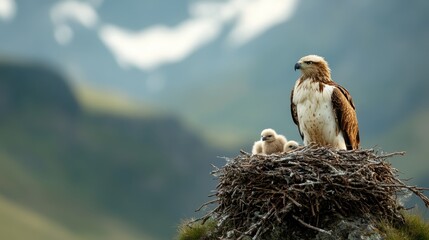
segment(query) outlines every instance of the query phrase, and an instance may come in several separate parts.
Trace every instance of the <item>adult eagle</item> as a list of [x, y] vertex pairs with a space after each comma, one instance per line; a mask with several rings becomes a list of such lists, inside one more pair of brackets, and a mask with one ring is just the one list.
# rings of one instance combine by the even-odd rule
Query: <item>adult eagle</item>
[[355, 149], [359, 148], [360, 142], [358, 123], [355, 110], [355, 106], [349, 93], [345, 88], [334, 82], [331, 78], [330, 68], [324, 58], [316, 55], [310, 55], [301, 58], [295, 65], [295, 70], [300, 69], [302, 74], [296, 82], [291, 94], [291, 112], [294, 123], [297, 125], [305, 146], [311, 143], [347, 150]]

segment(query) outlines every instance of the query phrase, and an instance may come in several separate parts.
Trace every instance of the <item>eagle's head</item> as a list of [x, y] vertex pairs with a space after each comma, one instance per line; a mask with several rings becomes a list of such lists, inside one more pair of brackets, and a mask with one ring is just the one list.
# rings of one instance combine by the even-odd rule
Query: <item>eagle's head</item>
[[271, 142], [275, 141], [277, 133], [272, 129], [264, 129], [261, 133], [261, 139], [262, 141]]
[[319, 76], [321, 77], [330, 79], [330, 69], [327, 62], [323, 59], [325, 58], [315, 55], [309, 55], [303, 57], [296, 63], [294, 68], [295, 70], [300, 69], [303, 75], [309, 77]]

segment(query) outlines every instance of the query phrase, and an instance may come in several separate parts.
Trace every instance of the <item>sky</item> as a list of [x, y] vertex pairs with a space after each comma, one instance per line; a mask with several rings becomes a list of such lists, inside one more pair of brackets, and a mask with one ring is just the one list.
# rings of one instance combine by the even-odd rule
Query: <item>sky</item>
[[[100, 19], [98, 8], [105, 2], [101, 0], [90, 0], [84, 1], [68, 0], [54, 2], [50, 9], [50, 19], [52, 23], [52, 36], [59, 45], [66, 46], [77, 38], [73, 27], [77, 24], [94, 32], [100, 40], [109, 50], [119, 66], [126, 69], [133, 68], [146, 72], [151, 72], [164, 65], [177, 63], [185, 59], [192, 54], [218, 38], [226, 26], [232, 25], [225, 41], [227, 47], [237, 48], [246, 44], [261, 35], [269, 29], [290, 19], [297, 4], [297, 0], [246, 0], [200, 1], [189, 3], [187, 18], [172, 26], [156, 24], [136, 30], [128, 29], [113, 22], [105, 22]], [[5, 22], [12, 21], [19, 15], [19, 3], [13, 0], [0, 0], [0, 19]]]

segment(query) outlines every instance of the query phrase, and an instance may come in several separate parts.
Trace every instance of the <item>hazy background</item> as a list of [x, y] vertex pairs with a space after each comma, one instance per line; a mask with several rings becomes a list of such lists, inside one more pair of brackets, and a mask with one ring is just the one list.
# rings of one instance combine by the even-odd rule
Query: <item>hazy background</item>
[[[240, 149], [249, 150], [263, 128], [271, 127], [291, 139], [300, 140], [297, 130], [290, 117], [289, 102], [290, 91], [300, 72], [293, 72], [294, 63], [305, 54], [317, 54], [325, 57], [333, 71], [333, 79], [350, 91], [356, 104], [363, 148], [376, 147], [384, 151], [407, 151], [406, 156], [393, 158], [391, 162], [399, 169], [403, 178], [412, 178], [409, 183], [429, 187], [429, 78], [427, 73], [429, 62], [429, 1], [311, 0], [203, 0], [199, 1], [133, 0], [120, 1], [108, 0], [0, 0], [0, 239], [172, 239], [181, 220], [196, 216], [195, 209], [205, 202], [216, 183], [210, 175], [211, 163], [220, 166], [225, 162], [217, 156], [236, 156]], [[412, 206], [417, 202], [411, 198], [407, 206]], [[419, 211], [428, 213], [422, 206]]]

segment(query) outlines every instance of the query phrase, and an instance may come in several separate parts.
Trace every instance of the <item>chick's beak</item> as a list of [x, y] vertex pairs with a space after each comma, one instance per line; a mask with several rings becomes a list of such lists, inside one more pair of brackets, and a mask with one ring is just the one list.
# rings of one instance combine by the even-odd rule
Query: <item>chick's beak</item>
[[266, 141], [267, 139], [267, 137], [263, 137], [265, 136], [261, 137], [262, 142], [263, 141]]
[[296, 70], [301, 68], [301, 67], [300, 63], [296, 63], [294, 67], [295, 72]]

